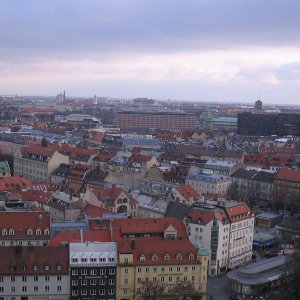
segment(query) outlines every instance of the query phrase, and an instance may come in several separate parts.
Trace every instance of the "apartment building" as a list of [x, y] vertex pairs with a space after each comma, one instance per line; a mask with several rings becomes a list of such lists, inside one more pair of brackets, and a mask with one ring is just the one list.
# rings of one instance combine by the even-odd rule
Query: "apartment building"
[[114, 220], [112, 226], [113, 239], [117, 241], [118, 245], [119, 262], [117, 276], [117, 300], [145, 299], [145, 297], [155, 297], [155, 299], [172, 299], [185, 296], [187, 300], [195, 297], [198, 299], [206, 299], [207, 272], [207, 266], [208, 260], [207, 253], [203, 248], [194, 246], [189, 240], [183, 223], [173, 218], [166, 218], [152, 219], [132, 219]]
[[42, 211], [12, 211], [8, 212], [0, 212], [0, 246], [42, 246], [46, 244], [50, 241], [50, 226], [51, 222], [49, 213]]
[[228, 269], [234, 268], [251, 260], [252, 256], [253, 231], [254, 225], [254, 215], [248, 206], [244, 203], [228, 200], [220, 200], [216, 202], [214, 200], [210, 203], [198, 203], [192, 206], [186, 216], [185, 221], [191, 242], [201, 242], [203, 246], [209, 253], [209, 262], [208, 271], [210, 275], [218, 275]]
[[79, 243], [70, 243], [70, 283], [71, 299], [103, 299], [112, 300], [116, 299], [116, 278], [118, 258], [117, 249], [117, 244], [114, 242], [83, 242]]
[[38, 300], [50, 299], [57, 300], [68, 300], [70, 293], [69, 280], [68, 247], [18, 247], [0, 247], [0, 299], [31, 300], [35, 299]]
[[188, 130], [196, 128], [198, 124], [197, 116], [189, 113], [172, 111], [168, 112], [141, 111], [119, 111], [116, 116], [115, 123], [118, 128], [135, 129], [141, 128], [142, 129], [147, 129], [152, 128], [174, 130]]
[[227, 193], [230, 187], [231, 183], [231, 178], [227, 176], [222, 175], [214, 174], [212, 170], [204, 169], [199, 172], [193, 172], [189, 173], [186, 177], [185, 184], [192, 187], [200, 193], [200, 195], [210, 194], [221, 195], [227, 195]]
[[55, 147], [50, 147], [50, 144], [48, 147], [42, 146], [32, 146], [34, 147], [25, 146], [21, 148], [15, 152], [14, 161], [14, 175], [24, 176], [33, 182], [45, 182], [50, 181], [51, 176], [52, 172], [60, 166], [60, 164], [69, 164], [69, 156], [61, 153], [57, 151]]
[[201, 242], [203, 247], [208, 251], [209, 259], [208, 273], [212, 276], [217, 275], [227, 270], [228, 262], [229, 234], [230, 236], [230, 223], [225, 211], [221, 208], [208, 204], [200, 203], [196, 205], [193, 205], [186, 216], [185, 221], [189, 235], [190, 240], [193, 242]]

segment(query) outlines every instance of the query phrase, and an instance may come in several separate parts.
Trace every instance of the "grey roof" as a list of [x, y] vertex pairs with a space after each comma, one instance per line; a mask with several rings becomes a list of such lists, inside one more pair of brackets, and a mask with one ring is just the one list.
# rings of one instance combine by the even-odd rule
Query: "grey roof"
[[3, 173], [1, 172], [6, 172], [10, 173], [10, 169], [9, 165], [7, 161], [0, 161], [0, 172]]
[[257, 174], [257, 171], [253, 170], [247, 170], [240, 168], [242, 169], [239, 169], [230, 176], [236, 178], [249, 179], [253, 179], [251, 178]]
[[264, 182], [273, 183], [275, 178], [275, 174], [273, 173], [261, 171], [259, 172], [258, 173], [254, 175], [253, 180], [258, 181]]
[[181, 221], [185, 218], [190, 208], [189, 205], [185, 204], [180, 202], [170, 201], [168, 205], [164, 216], [167, 217], [173, 217]]
[[256, 215], [256, 218], [260, 218], [271, 219], [275, 219], [279, 217], [283, 217], [281, 215], [268, 212], [264, 213], [261, 213]]
[[124, 146], [146, 146], [157, 147], [161, 147], [161, 143], [159, 140], [153, 139], [135, 138], [124, 138], [123, 143]]
[[273, 281], [279, 278], [285, 274], [291, 268], [287, 263], [292, 259], [287, 256], [282, 255], [278, 256], [268, 259], [267, 259], [254, 263], [248, 265], [232, 271], [227, 274], [227, 277], [231, 280], [242, 284], [249, 285], [260, 285], [269, 282]]

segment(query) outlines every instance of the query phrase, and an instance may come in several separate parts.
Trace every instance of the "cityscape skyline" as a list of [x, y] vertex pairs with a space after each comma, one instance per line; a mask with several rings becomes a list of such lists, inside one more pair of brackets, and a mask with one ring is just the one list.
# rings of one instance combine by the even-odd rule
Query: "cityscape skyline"
[[1, 94], [54, 95], [60, 90], [68, 90], [73, 95], [83, 96], [94, 95], [122, 98], [147, 97], [157, 99], [177, 99], [181, 101], [250, 102], [260, 98], [267, 104], [297, 104], [299, 91], [300, 57], [299, 19], [297, 15], [300, 5], [297, 1], [272, 1], [272, 5], [257, 0], [246, 3], [242, 1], [163, 1], [91, 1], [45, 1], [41, 3], [33, 1], [0, 1], [1, 30], [0, 77]]

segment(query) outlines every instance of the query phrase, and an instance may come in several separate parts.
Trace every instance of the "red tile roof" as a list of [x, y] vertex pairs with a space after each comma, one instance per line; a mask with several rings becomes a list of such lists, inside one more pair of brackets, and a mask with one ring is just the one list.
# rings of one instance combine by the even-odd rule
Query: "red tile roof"
[[238, 222], [245, 219], [252, 217], [253, 213], [252, 211], [246, 203], [240, 203], [242, 204], [238, 204], [235, 206], [229, 207], [225, 207], [226, 212], [230, 221], [233, 222]]
[[200, 197], [200, 195], [193, 187], [189, 186], [179, 186], [181, 187], [177, 187], [176, 190], [178, 192], [186, 199], [194, 198], [192, 199], [195, 201], [197, 201]]
[[[30, 246], [28, 247], [0, 247], [0, 274], [3, 275], [67, 275], [69, 274], [69, 268], [68, 264], [69, 260], [68, 247], [54, 247]], [[45, 266], [49, 266], [49, 270], [45, 270]], [[37, 270], [33, 269], [36, 265]], [[60, 271], [58, 267], [62, 268]]]
[[79, 218], [83, 218], [87, 217], [92, 218], [103, 218], [104, 214], [109, 213], [111, 213], [112, 212], [104, 208], [96, 206], [89, 204], [87, 204], [81, 213], [79, 217]]
[[[3, 239], [21, 238], [28, 239], [48, 239], [50, 234], [45, 234], [44, 230], [50, 230], [50, 215], [48, 212], [38, 211], [13, 211], [11, 212], [0, 212], [0, 237]], [[13, 236], [8, 234], [6, 236], [3, 231], [4, 230], [9, 231], [11, 228], [14, 232]], [[42, 230], [40, 235], [35, 234], [37, 229]], [[32, 231], [32, 235], [28, 235], [28, 231], [30, 228]]]
[[57, 247], [66, 244], [74, 243], [79, 242], [98, 242], [96, 241], [103, 242], [111, 242], [111, 231], [109, 230], [99, 230], [95, 231], [83, 231], [82, 234], [82, 241], [81, 238], [81, 232], [79, 231], [66, 231], [58, 232], [54, 238], [53, 238], [49, 244], [49, 246], [53, 246]]
[[300, 171], [298, 170], [289, 169], [285, 168], [280, 168], [282, 169], [279, 169], [275, 176], [275, 180], [281, 180], [295, 182], [300, 183]]
[[19, 193], [23, 201], [35, 201], [42, 204], [47, 204], [52, 197], [52, 194], [54, 193], [48, 192], [39, 191], [33, 190], [28, 190], [28, 191], [20, 193]]
[[96, 157], [95, 156], [94, 161], [106, 162], [107, 161], [114, 157], [115, 157], [115, 153], [109, 152], [107, 153], [102, 152], [98, 153]]
[[26, 178], [25, 178], [21, 176], [14, 176], [12, 177], [0, 177], [0, 191], [6, 191], [8, 192], [26, 190], [32, 188], [32, 182]]
[[201, 208], [197, 208], [195, 209], [191, 209], [188, 213], [187, 218], [188, 218], [190, 222], [197, 223], [205, 224], [205, 225], [209, 223], [215, 219], [219, 220], [222, 224], [229, 223], [229, 219], [224, 211], [215, 211], [201, 210]]
[[184, 239], [188, 238], [185, 226], [182, 222], [176, 219], [171, 217], [165, 218], [145, 218], [123, 219], [114, 219], [112, 222], [113, 240], [118, 240], [123, 239], [123, 235], [136, 234], [154, 234], [156, 233], [161, 235], [168, 226], [171, 225], [176, 229], [178, 238]]

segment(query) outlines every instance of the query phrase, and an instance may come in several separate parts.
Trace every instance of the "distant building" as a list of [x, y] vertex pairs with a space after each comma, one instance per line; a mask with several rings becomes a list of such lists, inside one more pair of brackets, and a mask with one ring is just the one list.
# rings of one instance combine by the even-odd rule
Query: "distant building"
[[200, 193], [200, 195], [210, 194], [223, 195], [227, 195], [228, 190], [231, 184], [231, 178], [227, 176], [214, 174], [212, 170], [207, 170], [205, 169], [200, 172], [196, 173], [191, 173], [186, 176], [186, 185], [192, 187]]
[[237, 118], [235, 117], [215, 117], [217, 118], [213, 118], [213, 129], [217, 129], [229, 132], [233, 132], [237, 131]]
[[96, 118], [92, 116], [84, 114], [71, 114], [69, 115], [60, 119], [60, 123], [65, 124], [81, 125], [91, 127], [96, 127], [100, 124], [99, 119]]
[[261, 100], [257, 100], [256, 102], [255, 100], [255, 110], [262, 110], [262, 101]]
[[238, 133], [244, 135], [257, 135], [261, 136], [276, 135], [291, 135], [300, 136], [300, 114], [284, 113], [261, 114], [255, 113], [243, 112], [238, 114]]
[[154, 128], [158, 129], [179, 130], [188, 130], [196, 128], [198, 124], [198, 120], [196, 115], [182, 112], [172, 111], [165, 112], [135, 111], [119, 111], [116, 116], [115, 123], [118, 128], [125, 129], [148, 129]]

